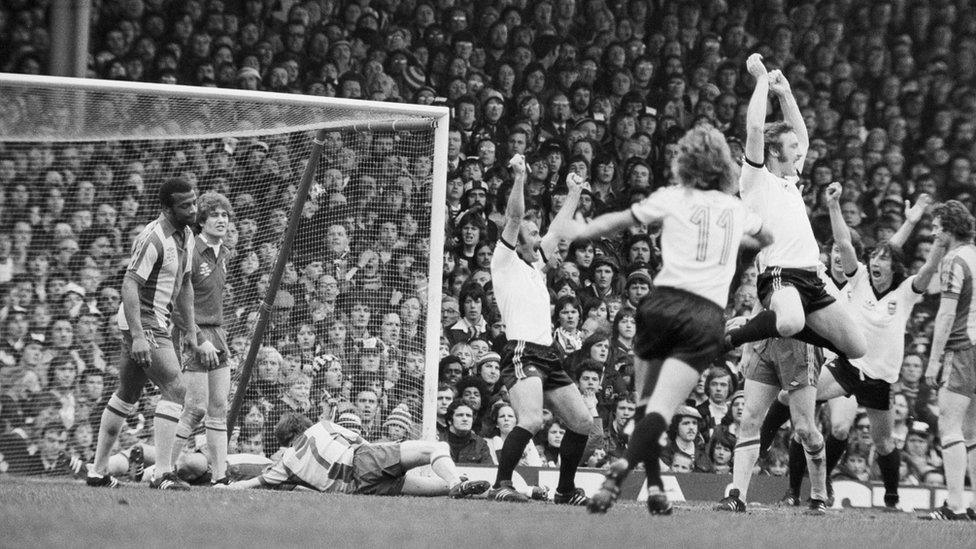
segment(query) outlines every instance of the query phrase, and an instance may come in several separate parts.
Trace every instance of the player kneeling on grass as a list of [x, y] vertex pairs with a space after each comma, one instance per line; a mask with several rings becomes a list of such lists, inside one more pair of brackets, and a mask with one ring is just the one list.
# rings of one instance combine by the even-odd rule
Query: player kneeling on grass
[[[462, 480], [446, 443], [430, 441], [409, 441], [371, 444], [354, 432], [324, 419], [305, 430], [280, 457], [258, 477], [216, 487], [231, 489], [272, 488], [286, 483], [321, 492], [377, 495], [448, 496], [452, 498], [461, 498], [485, 493], [491, 486], [487, 481]], [[436, 477], [425, 476], [415, 469], [429, 464]]]

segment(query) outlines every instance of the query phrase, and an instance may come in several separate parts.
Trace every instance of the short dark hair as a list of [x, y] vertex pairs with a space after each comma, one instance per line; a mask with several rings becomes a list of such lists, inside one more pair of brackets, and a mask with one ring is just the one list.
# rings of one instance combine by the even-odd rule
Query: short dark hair
[[288, 412], [281, 417], [274, 428], [274, 433], [279, 446], [286, 447], [291, 446], [293, 440], [314, 424], [305, 414], [293, 412]]
[[170, 207], [174, 206], [173, 199], [174, 194], [192, 192], [194, 189], [193, 185], [187, 180], [181, 177], [176, 177], [166, 180], [160, 187], [158, 195], [160, 203], [163, 207]]
[[[458, 408], [462, 406], [467, 407], [472, 410], [472, 415], [474, 415], [474, 411], [471, 406], [467, 404], [463, 401], [456, 397], [455, 399], [449, 406], [446, 411], [445, 416], [445, 420], [449, 426], [453, 421], [453, 416], [455, 412]], [[474, 430], [474, 424], [473, 427]]]
[[587, 358], [581, 361], [576, 370], [575, 377], [577, 381], [579, 381], [583, 373], [587, 371], [596, 372], [602, 379], [605, 369], [597, 360]]

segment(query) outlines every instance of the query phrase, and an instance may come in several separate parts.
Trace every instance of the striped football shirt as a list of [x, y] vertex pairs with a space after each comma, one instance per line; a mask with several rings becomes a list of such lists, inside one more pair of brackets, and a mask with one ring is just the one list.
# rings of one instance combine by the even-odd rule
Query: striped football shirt
[[[190, 228], [184, 227], [181, 232], [162, 213], [160, 217], [148, 224], [133, 243], [131, 257], [126, 274], [135, 278], [143, 284], [139, 292], [140, 309], [139, 313], [144, 330], [156, 329], [169, 333], [171, 327], [171, 317], [175, 302], [182, 288], [184, 276], [190, 272], [194, 243], [194, 238]], [[129, 327], [123, 311], [124, 304], [120, 304], [117, 319], [120, 329], [127, 331]]]
[[285, 483], [295, 484], [322, 492], [349, 493], [354, 489], [353, 474], [353, 460], [356, 448], [366, 443], [365, 439], [353, 432], [331, 422], [321, 421], [309, 428], [293, 442], [292, 446], [286, 449], [280, 459], [264, 471], [258, 479], [263, 486], [275, 486]]
[[946, 346], [946, 350], [954, 350], [976, 345], [976, 302], [973, 285], [976, 271], [976, 247], [972, 244], [966, 244], [949, 251], [943, 259], [940, 266], [941, 278], [941, 291], [943, 297], [953, 297], [957, 299], [956, 314]]

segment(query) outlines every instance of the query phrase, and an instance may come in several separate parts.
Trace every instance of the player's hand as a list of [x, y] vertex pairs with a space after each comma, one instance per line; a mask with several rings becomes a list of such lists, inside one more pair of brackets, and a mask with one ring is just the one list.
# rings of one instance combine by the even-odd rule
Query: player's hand
[[829, 184], [825, 191], [824, 195], [828, 205], [833, 205], [838, 204], [843, 191], [842, 185], [838, 182], [834, 182]]
[[762, 55], [755, 53], [748, 57], [746, 64], [746, 68], [751, 75], [758, 79], [768, 74], [762, 60]]
[[731, 330], [739, 328], [743, 326], [747, 323], [749, 319], [744, 316], [738, 316], [730, 319], [726, 321], [725, 330], [727, 332]]
[[937, 389], [942, 384], [938, 378], [939, 371], [941, 365], [939, 360], [933, 357], [929, 362], [925, 374], [925, 381], [928, 386], [933, 389]]
[[219, 355], [217, 350], [211, 341], [204, 341], [203, 343], [197, 346], [195, 350], [199, 358], [204, 365], [206, 365], [209, 370], [215, 369], [219, 363]]
[[151, 348], [149, 343], [143, 335], [138, 337], [133, 337], [130, 355], [133, 360], [142, 368], [148, 368], [151, 364]]
[[932, 202], [932, 197], [927, 194], [921, 194], [914, 205], [911, 204], [909, 200], [905, 200], [905, 215], [906, 221], [916, 224], [920, 221], [923, 216]]
[[508, 165], [512, 168], [514, 175], [517, 176], [524, 177], [528, 172], [526, 163], [524, 155], [518, 154], [514, 154], [510, 160]]
[[770, 90], [779, 96], [785, 96], [791, 94], [791, 89], [788, 81], [780, 70], [775, 70], [768, 73]]

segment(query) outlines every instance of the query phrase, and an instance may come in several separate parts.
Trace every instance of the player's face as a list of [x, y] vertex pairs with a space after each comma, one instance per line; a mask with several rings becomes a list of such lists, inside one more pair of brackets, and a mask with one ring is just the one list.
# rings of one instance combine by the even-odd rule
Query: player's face
[[871, 255], [869, 266], [872, 284], [876, 287], [881, 287], [890, 284], [893, 275], [892, 266], [892, 259], [890, 255], [882, 251], [880, 251]]
[[172, 206], [166, 208], [169, 212], [172, 219], [179, 229], [188, 226], [196, 221], [197, 212], [196, 199], [197, 199], [195, 191], [190, 191], [185, 193], [175, 193], [172, 197]]
[[219, 239], [223, 239], [227, 234], [230, 220], [228, 212], [222, 208], [216, 208], [209, 213], [202, 226], [203, 232], [209, 237]]
[[539, 250], [542, 239], [537, 225], [531, 221], [523, 221], [520, 228], [518, 251], [519, 255], [525, 260], [531, 263], [538, 261], [540, 257]]
[[777, 159], [784, 164], [787, 174], [792, 175], [796, 173], [796, 164], [800, 161], [801, 157], [798, 138], [795, 132], [786, 132], [780, 136], [780, 150], [776, 153]]
[[832, 271], [836, 274], [844, 274], [844, 270], [838, 246], [835, 244], [831, 246], [830, 257], [830, 266]]

